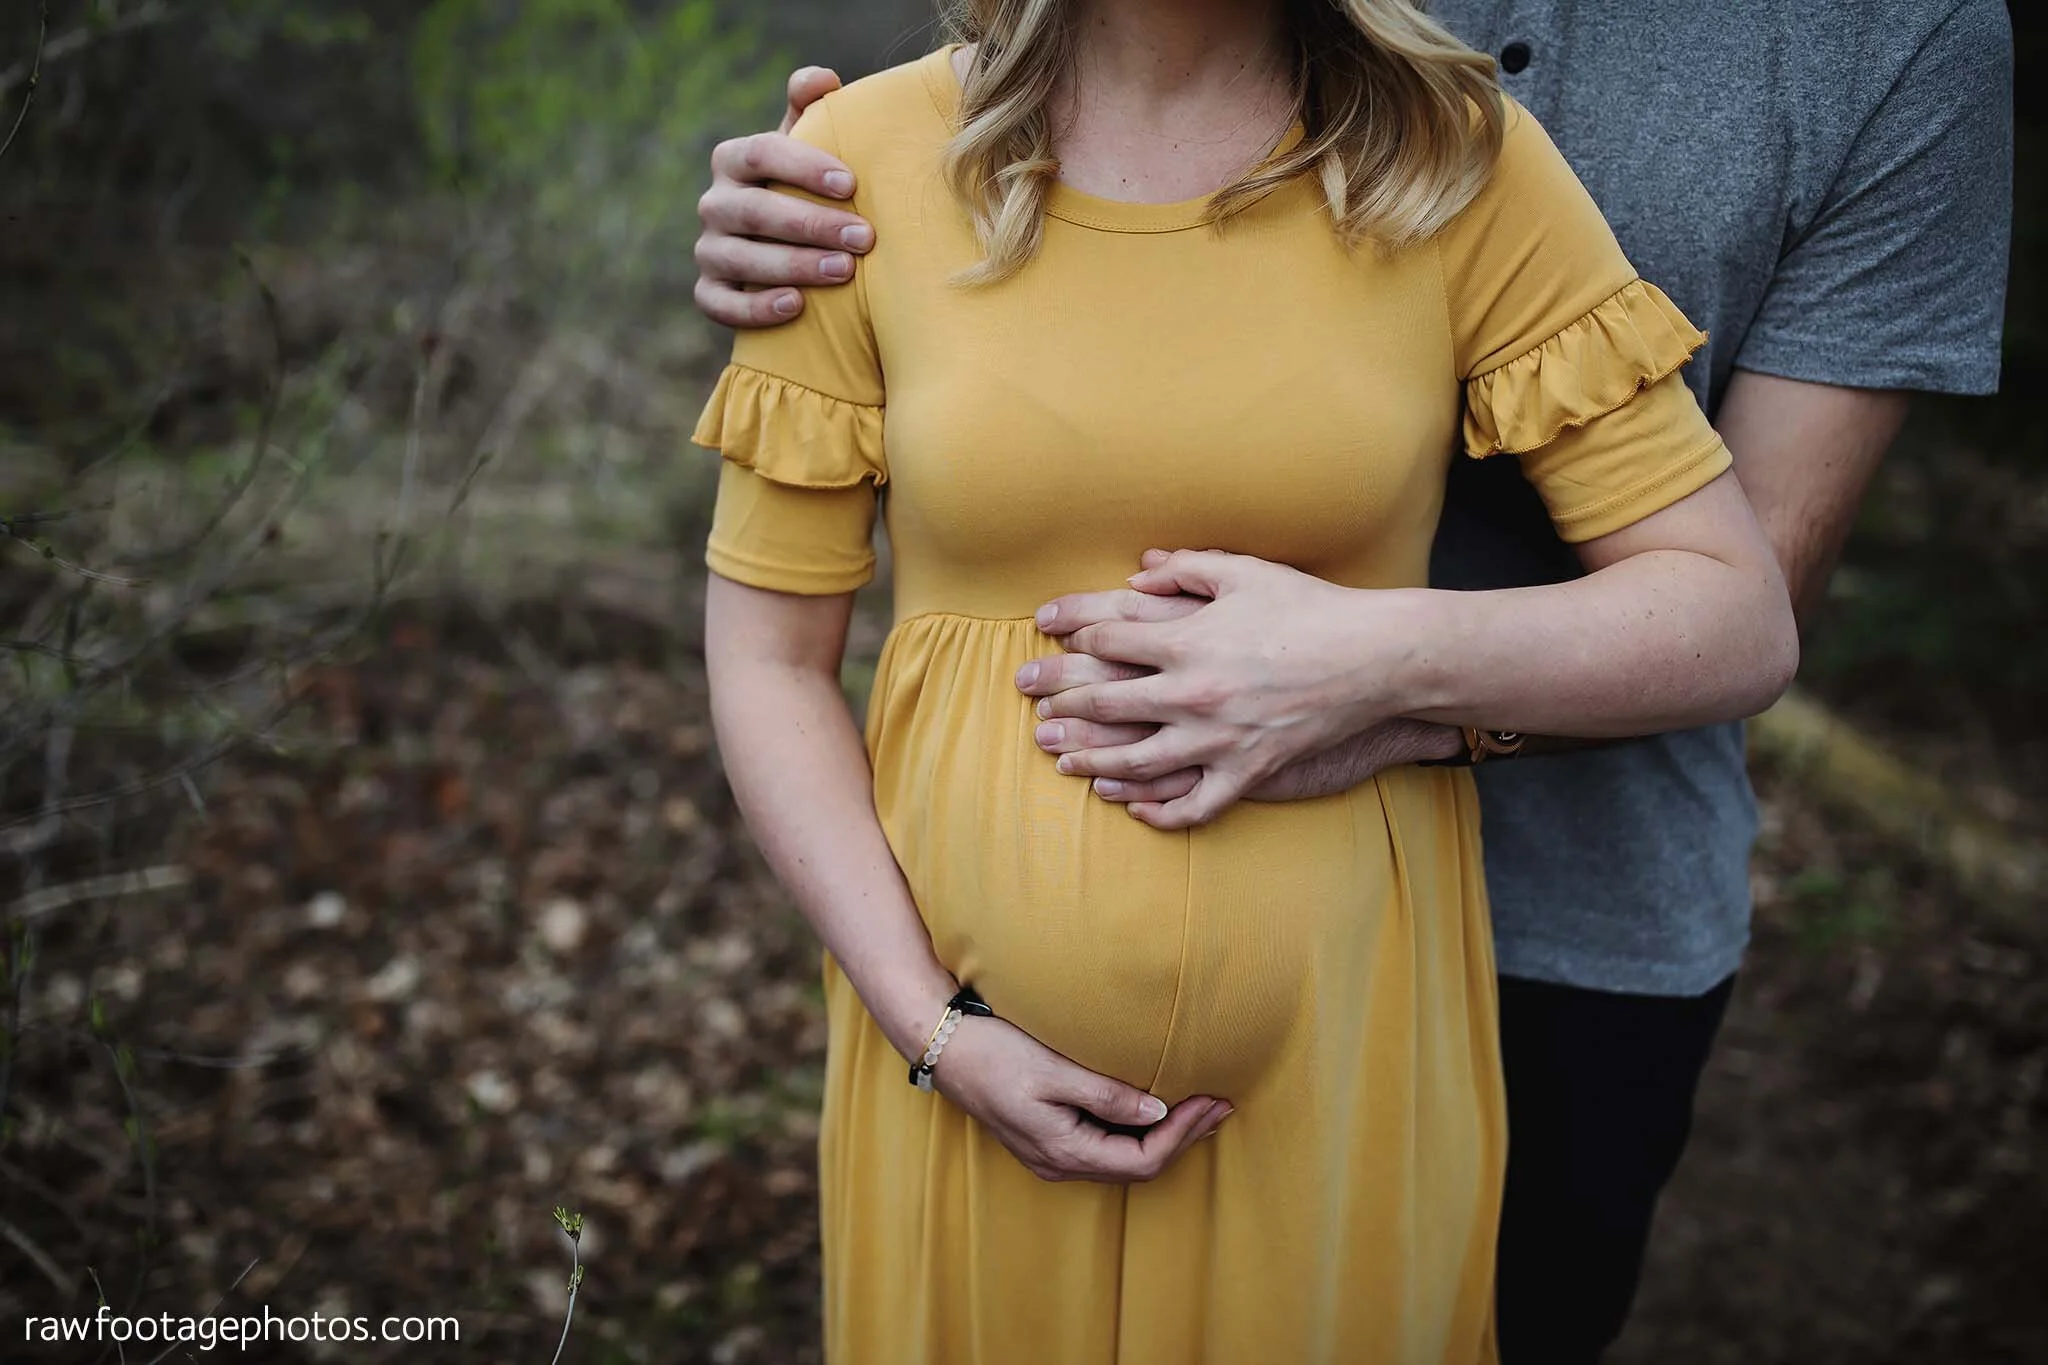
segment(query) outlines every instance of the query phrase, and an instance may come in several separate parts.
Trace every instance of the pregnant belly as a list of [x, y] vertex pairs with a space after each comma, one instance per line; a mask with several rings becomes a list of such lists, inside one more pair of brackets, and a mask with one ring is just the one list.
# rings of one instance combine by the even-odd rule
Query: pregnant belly
[[1197, 1092], [1245, 1099], [1284, 1051], [1313, 1025], [1325, 985], [1356, 989], [1392, 897], [1396, 863], [1378, 788], [1321, 801], [1239, 807], [1211, 826], [1181, 833], [1156, 831], [1091, 793], [1085, 780], [1061, 775], [1031, 741], [1030, 707], [1008, 682], [1016, 667], [1043, 648], [1026, 622], [1014, 642], [1002, 638], [1007, 622], [964, 622], [955, 632], [995, 635], [972, 642], [977, 666], [908, 668], [897, 638], [883, 661], [870, 731], [879, 815], [943, 962], [979, 989], [998, 1013], [1082, 1065], [1174, 1099]]

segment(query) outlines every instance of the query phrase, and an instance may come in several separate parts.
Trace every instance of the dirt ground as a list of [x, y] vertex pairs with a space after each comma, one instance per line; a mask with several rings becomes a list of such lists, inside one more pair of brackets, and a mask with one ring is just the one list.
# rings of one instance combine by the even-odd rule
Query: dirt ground
[[[246, 1360], [547, 1360], [561, 1330], [571, 1261], [551, 1209], [584, 1212], [584, 1279], [565, 1361], [816, 1361], [813, 1148], [822, 1041], [813, 946], [740, 830], [710, 745], [702, 672], [678, 633], [560, 603], [489, 615], [456, 606], [396, 615], [360, 659], [310, 674], [292, 754], [236, 756], [209, 785], [207, 818], [187, 817], [131, 865], [163, 869], [155, 892], [51, 909], [27, 997], [13, 1083], [25, 1121], [0, 1153], [0, 1323], [94, 1304], [90, 1265], [110, 1302], [158, 1311], [458, 1315], [461, 1346], [263, 1347]], [[1758, 939], [1705, 1090], [1692, 1152], [1667, 1202], [1625, 1362], [1962, 1363], [2048, 1360], [2047, 979], [2034, 952], [1981, 936], [1971, 910], [1913, 860], [1814, 815], [1766, 772]], [[93, 1359], [92, 1351], [7, 1347], [5, 1358]]]

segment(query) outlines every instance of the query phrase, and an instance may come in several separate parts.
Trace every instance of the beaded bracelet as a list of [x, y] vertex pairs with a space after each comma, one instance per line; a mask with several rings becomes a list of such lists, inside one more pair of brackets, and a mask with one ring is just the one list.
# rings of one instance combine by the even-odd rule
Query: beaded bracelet
[[933, 1088], [933, 1073], [940, 1056], [956, 1030], [961, 1019], [966, 1016], [993, 1017], [993, 1011], [970, 986], [963, 986], [948, 1002], [940, 1021], [935, 1027], [919, 1060], [910, 1066], [909, 1082], [920, 1090], [929, 1093]]

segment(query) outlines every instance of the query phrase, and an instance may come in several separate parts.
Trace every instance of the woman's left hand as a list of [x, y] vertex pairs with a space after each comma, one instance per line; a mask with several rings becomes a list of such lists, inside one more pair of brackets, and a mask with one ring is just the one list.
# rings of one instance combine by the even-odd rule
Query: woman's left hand
[[[1182, 828], [1206, 822], [1295, 763], [1398, 713], [1386, 682], [1407, 649], [1394, 611], [1376, 611], [1375, 598], [1391, 609], [1398, 594], [1361, 593], [1267, 561], [1216, 551], [1151, 552], [1129, 591], [1078, 594], [1058, 599], [1039, 614], [1040, 627], [1075, 652], [1126, 666], [1123, 675], [1043, 696], [1037, 711], [1045, 721], [1073, 720], [1111, 729], [1099, 733], [1119, 743], [1061, 754], [1061, 771], [1092, 777], [1148, 782], [1191, 768], [1201, 777], [1185, 795], [1133, 813], [1162, 829]], [[1167, 612], [1147, 603], [1146, 598], [1208, 599]], [[1385, 667], [1360, 669], [1360, 658], [1384, 659]], [[1157, 726], [1142, 738], [1130, 727]]]

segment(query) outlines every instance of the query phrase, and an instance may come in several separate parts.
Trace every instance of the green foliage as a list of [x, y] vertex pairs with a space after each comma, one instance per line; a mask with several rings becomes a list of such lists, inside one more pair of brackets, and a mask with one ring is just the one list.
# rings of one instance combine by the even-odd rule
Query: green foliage
[[1890, 869], [1873, 866], [1851, 879], [1836, 871], [1823, 868], [1806, 869], [1788, 880], [1785, 887], [1793, 921], [1803, 949], [1817, 955], [1856, 943], [1883, 940], [1894, 928], [1896, 889]]
[[283, 43], [302, 48], [320, 48], [363, 45], [372, 41], [377, 30], [371, 17], [350, 5], [309, 5], [300, 0], [233, 0], [215, 7], [204, 30], [207, 42], [220, 57], [234, 62], [258, 59], [267, 43]]
[[436, 0], [419, 21], [412, 40], [412, 72], [427, 153], [436, 171], [509, 229], [524, 257], [569, 279], [583, 300], [610, 305], [684, 278], [694, 210], [714, 129], [754, 118], [773, 101], [777, 76], [759, 60], [750, 37], [720, 20], [710, 0], [681, 0], [647, 15], [622, 0]]

